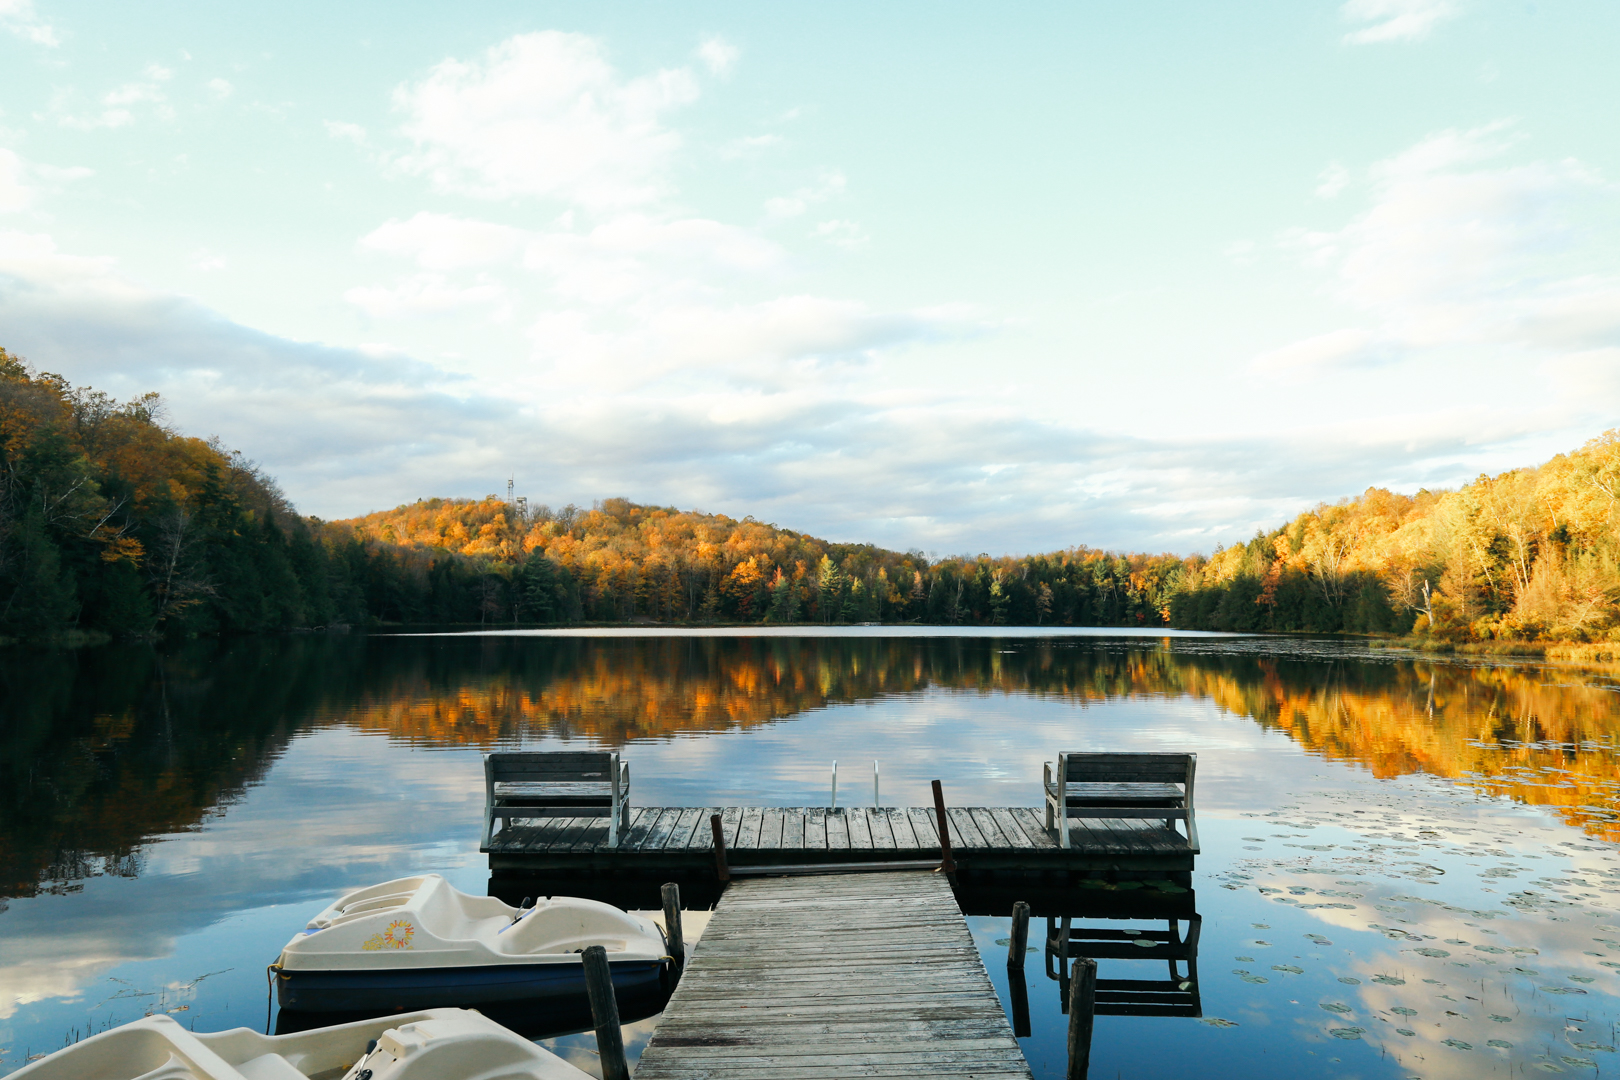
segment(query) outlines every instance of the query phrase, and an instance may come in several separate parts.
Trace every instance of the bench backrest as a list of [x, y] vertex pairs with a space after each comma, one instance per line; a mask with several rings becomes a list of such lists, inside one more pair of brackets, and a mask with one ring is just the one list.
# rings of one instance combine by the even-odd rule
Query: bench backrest
[[605, 782], [613, 780], [613, 767], [616, 754], [610, 751], [512, 751], [491, 753], [486, 756], [486, 777], [489, 782], [598, 781]]
[[1071, 752], [1060, 756], [1065, 763], [1063, 780], [1067, 783], [1129, 782], [1175, 783], [1191, 786], [1197, 755], [1188, 753], [1093, 753]]

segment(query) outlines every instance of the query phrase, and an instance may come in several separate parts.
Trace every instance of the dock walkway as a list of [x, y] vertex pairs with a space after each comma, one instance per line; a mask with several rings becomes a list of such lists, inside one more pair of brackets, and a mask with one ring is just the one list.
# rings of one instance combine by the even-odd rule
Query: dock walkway
[[831, 1080], [844, 1077], [915, 1077], [968, 1076], [990, 1080], [1032, 1077], [944, 874], [913, 871], [765, 878], [731, 883], [689, 956], [686, 969], [634, 1071], [637, 1080]]
[[[729, 861], [737, 867], [811, 863], [884, 862], [938, 858], [941, 850], [934, 808], [769, 808], [737, 807], [653, 807], [634, 809], [616, 847], [608, 844], [608, 823], [601, 817], [515, 819], [486, 845], [491, 871], [575, 871], [688, 872], [714, 866], [710, 815], [720, 814]], [[1196, 851], [1184, 836], [1161, 823], [1120, 819], [1071, 819], [1068, 849], [1045, 826], [1042, 810], [1024, 807], [960, 807], [948, 809], [952, 850], [959, 867], [969, 870], [1101, 870], [1135, 872], [1190, 872]]]

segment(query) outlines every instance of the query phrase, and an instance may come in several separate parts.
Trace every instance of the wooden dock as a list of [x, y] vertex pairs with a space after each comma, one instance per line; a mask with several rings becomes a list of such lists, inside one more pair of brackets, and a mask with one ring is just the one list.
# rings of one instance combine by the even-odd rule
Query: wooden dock
[[761, 878], [732, 883], [721, 898], [635, 1070], [636, 1080], [813, 1080], [849, 1077], [923, 1077], [1028, 1078], [1032, 1077], [944, 874], [922, 871]]
[[[608, 822], [602, 817], [516, 818], [485, 845], [493, 872], [612, 871], [654, 874], [712, 871], [714, 849], [709, 816], [720, 814], [729, 863], [736, 867], [816, 863], [887, 862], [938, 859], [941, 851], [934, 808], [871, 808], [652, 807], [633, 809], [616, 845], [609, 845]], [[1071, 818], [1069, 847], [1065, 848], [1045, 825], [1042, 811], [1024, 807], [961, 807], [947, 810], [953, 855], [962, 871], [1090, 871], [1131, 874], [1189, 873], [1197, 852], [1183, 835], [1157, 821]]]

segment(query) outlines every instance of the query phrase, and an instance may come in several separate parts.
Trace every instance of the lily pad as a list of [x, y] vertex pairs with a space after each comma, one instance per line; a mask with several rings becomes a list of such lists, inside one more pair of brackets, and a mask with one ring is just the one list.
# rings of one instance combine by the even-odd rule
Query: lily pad
[[1499, 1023], [1508, 1023], [1512, 1022], [1512, 1018], [1498, 1014], [1492, 1014], [1488, 1016], [1491, 1021]]
[[1390, 1007], [1389, 1011], [1398, 1015], [1407, 1016], [1413, 1016], [1417, 1015], [1417, 1011], [1403, 1006]]
[[1386, 985], [1397, 986], [1405, 985], [1405, 980], [1399, 977], [1387, 975], [1375, 975], [1372, 980], [1375, 983]]
[[1230, 1028], [1239, 1026], [1238, 1023], [1219, 1017], [1199, 1017], [1199, 1021], [1210, 1026], [1220, 1028]]
[[1472, 1044], [1453, 1038], [1443, 1039], [1443, 1044], [1459, 1050], [1473, 1050]]
[[1359, 1040], [1365, 1029], [1358, 1027], [1349, 1027], [1347, 1028], [1337, 1028], [1329, 1029], [1329, 1034], [1336, 1038], [1344, 1040]]
[[1448, 957], [1452, 954], [1447, 950], [1425, 947], [1412, 950], [1421, 955], [1436, 958], [1441, 958]]
[[1271, 970], [1294, 974], [1303, 974], [1304, 970], [1299, 967], [1291, 965], [1273, 965]]
[[1336, 1002], [1323, 1002], [1318, 1005], [1324, 1010], [1340, 1014], [1351, 1014], [1353, 1011], [1351, 1007], [1345, 1004]]
[[1493, 1047], [1504, 1049], [1511, 1049], [1513, 1045], [1510, 1041], [1494, 1039], [1488, 1040], [1487, 1045]]

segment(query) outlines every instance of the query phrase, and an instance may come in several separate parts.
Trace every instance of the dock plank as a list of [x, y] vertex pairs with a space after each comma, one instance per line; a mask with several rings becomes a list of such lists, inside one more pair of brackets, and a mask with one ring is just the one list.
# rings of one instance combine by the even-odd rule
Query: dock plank
[[742, 851], [751, 850], [758, 847], [762, 820], [764, 812], [763, 808], [755, 807], [748, 807], [743, 809], [737, 837], [734, 848]]
[[925, 853], [938, 853], [940, 849], [937, 814], [930, 808], [913, 807], [906, 810], [905, 814], [910, 821], [920, 849]]
[[848, 853], [852, 848], [849, 829], [849, 814], [845, 811], [830, 811], [825, 816], [826, 844], [828, 851]]
[[788, 808], [783, 811], [783, 830], [780, 848], [783, 852], [802, 852], [805, 847], [805, 826], [807, 811], [803, 808]]
[[804, 830], [804, 847], [806, 851], [828, 851], [827, 809], [813, 806], [806, 811]]
[[848, 846], [851, 852], [870, 852], [874, 846], [868, 813], [865, 808], [850, 808], [844, 816], [848, 839]]
[[923, 849], [913, 830], [910, 817], [904, 808], [884, 808], [884, 812], [895, 841], [896, 851], [915, 853]]
[[779, 851], [782, 847], [785, 819], [785, 811], [779, 808], [767, 808], [764, 813], [757, 848], [762, 851]]
[[[721, 898], [635, 1070], [637, 1080], [801, 1078], [974, 1076], [980, 1080], [1029, 1080], [1031, 1075], [944, 875], [915, 872], [870, 873], [734, 881]], [[902, 811], [913, 845], [917, 835]]]

